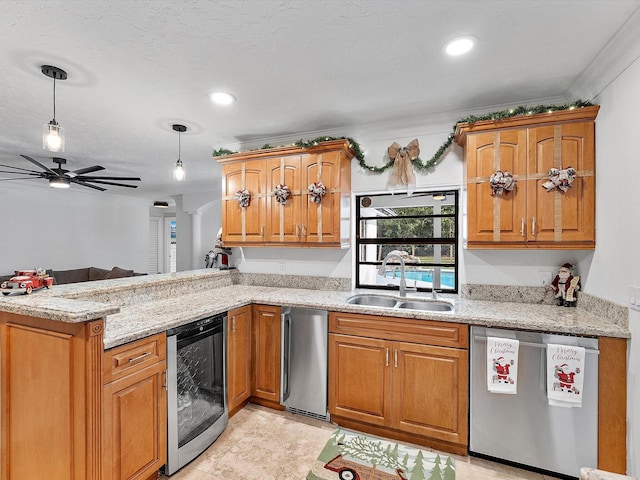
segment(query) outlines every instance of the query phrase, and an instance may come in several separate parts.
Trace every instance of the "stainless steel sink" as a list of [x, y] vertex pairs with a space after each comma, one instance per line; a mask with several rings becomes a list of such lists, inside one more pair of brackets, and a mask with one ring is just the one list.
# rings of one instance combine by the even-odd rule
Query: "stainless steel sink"
[[402, 301], [397, 304], [396, 308], [401, 309], [408, 309], [426, 311], [451, 312], [453, 309], [453, 305], [447, 302], [444, 302], [435, 300], [433, 301]]
[[346, 300], [346, 304], [374, 307], [427, 311], [440, 312], [453, 312], [453, 305], [449, 302], [437, 300], [428, 300], [408, 299], [388, 296], [369, 294], [357, 294], [350, 297]]
[[397, 302], [396, 298], [385, 296], [374, 295], [366, 294], [357, 294], [347, 299], [346, 303], [350, 304], [367, 306], [378, 307], [383, 307], [392, 308], [396, 306]]

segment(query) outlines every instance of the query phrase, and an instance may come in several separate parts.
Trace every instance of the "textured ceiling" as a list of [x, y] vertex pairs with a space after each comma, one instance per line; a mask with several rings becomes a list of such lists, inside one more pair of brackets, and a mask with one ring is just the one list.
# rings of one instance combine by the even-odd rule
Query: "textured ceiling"
[[[350, 127], [434, 118], [452, 119], [498, 105], [519, 104], [548, 99], [567, 98], [570, 89], [640, 5], [637, 0], [548, 0], [532, 1], [446, 0], [321, 0], [22, 1], [0, 1], [0, 59], [4, 68], [0, 80], [0, 163], [30, 168], [18, 154], [28, 154], [53, 167], [41, 147], [41, 126], [52, 118], [52, 81], [40, 73], [40, 64], [51, 64], [67, 70], [69, 80], [58, 82], [56, 118], [66, 131], [68, 168], [74, 169], [101, 163], [109, 174], [142, 176], [143, 182], [135, 192], [111, 187], [107, 193], [132, 194], [157, 199], [190, 191], [202, 191], [219, 182], [218, 169], [211, 157], [213, 148], [252, 148], [272, 139], [343, 129], [348, 134]], [[448, 59], [441, 50], [448, 39], [470, 33], [480, 40], [469, 56]], [[189, 129], [182, 137], [182, 158], [187, 169], [187, 183], [172, 182], [170, 173], [177, 157], [177, 134], [171, 130], [172, 123], [184, 123]], [[236, 95], [237, 103], [228, 107], [214, 106], [207, 95], [218, 88]]]

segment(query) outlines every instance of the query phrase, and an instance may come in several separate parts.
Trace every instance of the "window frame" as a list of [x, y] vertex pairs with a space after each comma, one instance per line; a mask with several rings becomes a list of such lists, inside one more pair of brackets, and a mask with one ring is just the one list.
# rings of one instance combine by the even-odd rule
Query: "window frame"
[[[360, 261], [361, 249], [363, 245], [395, 245], [400, 244], [405, 245], [409, 244], [422, 245], [426, 244], [441, 245], [453, 245], [455, 253], [453, 265], [433, 262], [418, 264], [421, 266], [439, 268], [453, 269], [455, 282], [453, 289], [448, 288], [444, 290], [436, 288], [438, 292], [457, 294], [459, 290], [459, 260], [460, 252], [459, 248], [460, 242], [460, 193], [459, 189], [452, 189], [434, 191], [428, 190], [414, 192], [413, 197], [421, 196], [443, 194], [454, 196], [454, 214], [410, 215], [404, 216], [400, 218], [452, 218], [454, 227], [453, 238], [433, 237], [418, 237], [410, 239], [397, 237], [391, 238], [370, 238], [362, 239], [361, 234], [361, 220], [374, 220], [381, 217], [362, 216], [361, 209], [373, 207], [362, 207], [362, 199], [368, 197], [395, 196], [391, 193], [380, 193], [372, 194], [364, 193], [355, 195], [356, 214], [355, 219], [355, 253], [354, 257], [355, 271], [355, 288], [377, 290], [398, 291], [398, 287], [394, 285], [383, 285], [361, 284], [360, 277], [360, 265], [370, 265], [381, 266], [382, 261]], [[418, 287], [417, 292], [432, 292], [434, 287]], [[411, 263], [407, 265], [416, 265]]]

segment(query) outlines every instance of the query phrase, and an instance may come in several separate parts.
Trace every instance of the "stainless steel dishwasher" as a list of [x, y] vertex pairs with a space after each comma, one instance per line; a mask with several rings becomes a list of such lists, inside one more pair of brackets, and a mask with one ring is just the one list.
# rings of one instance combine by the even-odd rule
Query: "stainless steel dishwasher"
[[281, 330], [281, 389], [280, 402], [288, 411], [323, 420], [329, 420], [327, 396], [327, 374], [328, 322], [328, 315], [326, 311], [312, 309], [292, 308], [286, 308], [282, 309]]
[[[578, 478], [581, 467], [597, 467], [598, 371], [598, 340], [594, 338], [547, 334], [531, 332], [472, 327], [470, 398], [470, 454], [500, 460], [551, 473], [560, 474], [564, 477]], [[550, 343], [585, 347], [583, 398], [581, 408], [568, 408], [549, 406], [546, 389], [546, 346]], [[486, 348], [487, 336], [507, 338], [516, 338], [519, 342], [517, 395], [489, 393], [487, 387], [487, 371]]]

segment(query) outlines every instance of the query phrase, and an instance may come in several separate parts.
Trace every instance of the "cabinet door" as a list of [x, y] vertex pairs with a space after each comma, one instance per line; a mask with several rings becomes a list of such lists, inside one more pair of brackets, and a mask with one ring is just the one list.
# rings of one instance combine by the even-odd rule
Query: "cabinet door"
[[[526, 129], [474, 134], [468, 136], [466, 149], [467, 168], [468, 242], [471, 246], [474, 242], [525, 242], [526, 202], [527, 195], [525, 178], [527, 165], [526, 160], [527, 150]], [[500, 195], [493, 195], [489, 180], [492, 174], [498, 170], [507, 171], [516, 177], [518, 182], [516, 190]]]
[[396, 341], [393, 345], [393, 384], [392, 388], [393, 406], [392, 426], [403, 431], [458, 444], [467, 445], [468, 420], [468, 354], [466, 350], [429, 346]]
[[253, 370], [253, 376], [252, 395], [259, 398], [280, 404], [280, 346], [281, 338], [280, 307], [261, 305], [253, 305], [253, 352], [252, 356]]
[[[533, 128], [529, 130], [529, 150], [528, 211], [528, 227], [530, 234], [529, 241], [562, 243], [573, 242], [595, 243], [595, 176], [594, 123], [586, 122]], [[548, 192], [542, 186], [548, 179], [548, 175], [551, 168], [565, 169], [570, 166], [577, 170], [577, 175], [571, 187], [564, 193], [556, 188]]]
[[[303, 184], [304, 240], [309, 243], [339, 243], [341, 239], [340, 233], [341, 171], [341, 163], [342, 153], [337, 151], [309, 155], [303, 158]], [[320, 203], [314, 203], [308, 193], [307, 187], [314, 182], [322, 182], [326, 189], [326, 194]]]
[[[222, 165], [222, 176], [223, 180], [222, 193], [223, 208], [222, 219], [223, 241], [229, 245], [242, 242], [255, 243], [265, 242], [265, 228], [266, 206], [265, 189], [266, 185], [265, 172], [265, 160], [253, 160]], [[252, 196], [248, 207], [240, 207], [235, 197], [236, 193], [243, 189], [248, 190]]]
[[228, 380], [228, 395], [229, 411], [231, 412], [249, 398], [251, 394], [251, 306], [246, 306], [241, 308], [229, 311], [228, 316], [228, 324], [227, 328], [228, 334], [227, 364]]
[[[288, 156], [284, 157], [267, 159], [267, 190], [268, 194], [267, 209], [267, 242], [275, 242], [288, 243], [301, 241], [302, 227], [302, 215], [301, 211], [302, 201], [301, 156]], [[291, 196], [285, 204], [280, 204], [276, 199], [273, 193], [273, 188], [279, 184], [285, 184], [291, 191]]]
[[103, 419], [103, 480], [117, 480], [147, 478], [166, 463], [166, 389], [164, 385], [165, 378], [166, 362], [162, 361], [105, 385], [104, 390]]
[[329, 410], [332, 415], [341, 416], [375, 425], [386, 426], [390, 425], [391, 411], [391, 398], [390, 393], [392, 369], [390, 364], [391, 342], [382, 340], [335, 334], [329, 334]]

